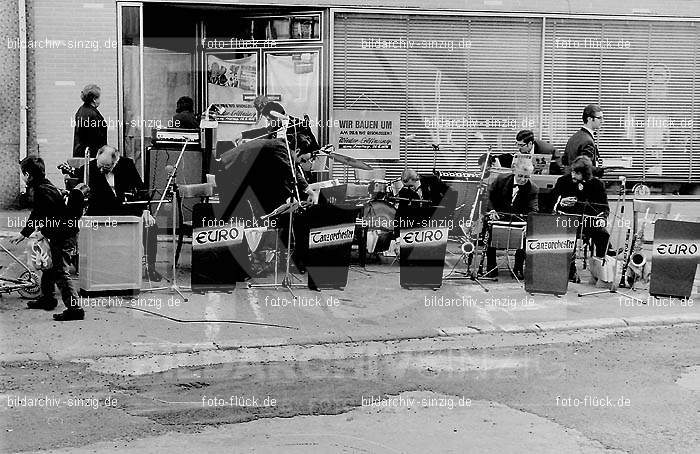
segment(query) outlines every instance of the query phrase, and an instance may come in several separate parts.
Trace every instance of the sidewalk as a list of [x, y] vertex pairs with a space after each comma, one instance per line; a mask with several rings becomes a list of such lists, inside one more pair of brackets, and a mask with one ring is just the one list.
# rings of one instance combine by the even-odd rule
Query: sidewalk
[[[316, 292], [294, 288], [296, 299], [286, 289], [238, 289], [227, 293], [187, 294], [188, 302], [180, 301], [179, 295], [166, 292], [141, 294], [134, 299], [117, 297], [80, 300], [86, 310], [86, 319], [81, 322], [53, 322], [50, 313], [25, 309], [25, 302], [15, 294], [5, 295], [0, 299], [0, 340], [3, 346], [0, 361], [39, 360], [65, 360], [111, 356], [150, 355], [263, 346], [296, 345], [422, 338], [493, 332], [527, 332], [682, 323], [700, 323], [700, 299], [696, 293], [689, 301], [647, 299], [648, 292], [639, 291], [634, 295], [648, 302], [642, 305], [619, 294], [608, 293], [580, 298], [576, 294], [595, 289], [588, 284], [570, 284], [568, 293], [560, 298], [547, 295], [528, 295], [509, 276], [496, 283], [487, 283], [488, 294], [471, 281], [446, 281], [440, 290], [404, 290], [399, 285], [399, 266], [385, 257], [383, 264], [369, 264], [365, 270], [352, 265], [347, 289]], [[183, 267], [178, 274], [179, 285], [189, 286], [189, 270]], [[164, 249], [159, 255], [159, 270], [166, 271], [168, 251]], [[185, 245], [181, 263], [189, 264], [189, 246]], [[450, 255], [447, 263], [454, 263], [458, 256]], [[245, 321], [253, 324], [230, 323], [226, 321]], [[190, 322], [181, 323], [157, 315]]]

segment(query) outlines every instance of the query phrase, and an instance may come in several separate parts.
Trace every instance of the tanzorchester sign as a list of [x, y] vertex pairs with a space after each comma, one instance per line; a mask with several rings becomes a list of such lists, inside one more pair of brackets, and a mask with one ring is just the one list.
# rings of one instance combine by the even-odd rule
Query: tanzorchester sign
[[537, 239], [535, 238], [525, 240], [527, 245], [526, 249], [526, 253], [552, 252], [561, 251], [573, 251], [575, 244], [575, 239], [553, 238], [548, 238]]
[[353, 242], [355, 228], [354, 224], [346, 224], [322, 228], [318, 230], [311, 231], [309, 237], [309, 246], [311, 249], [337, 245]]

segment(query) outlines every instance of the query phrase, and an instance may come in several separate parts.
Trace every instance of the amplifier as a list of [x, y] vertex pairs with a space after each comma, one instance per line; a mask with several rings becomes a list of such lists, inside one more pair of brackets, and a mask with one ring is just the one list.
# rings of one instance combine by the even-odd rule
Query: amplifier
[[200, 147], [200, 133], [199, 129], [162, 128], [161, 129], [152, 129], [152, 144], [160, 148], [182, 148], [186, 141], [188, 142], [188, 147]]
[[[168, 177], [165, 169], [168, 164], [174, 166], [181, 150], [169, 148], [151, 147], [147, 149], [147, 164], [145, 175], [145, 182], [149, 190], [155, 190], [154, 201], [159, 200], [166, 187]], [[198, 150], [186, 150], [178, 167], [176, 183], [181, 184], [195, 184], [205, 182], [206, 178], [203, 167], [203, 153]], [[182, 213], [185, 222], [191, 222], [193, 206], [200, 199], [183, 199]], [[170, 226], [170, 204], [162, 206], [159, 217], [166, 217], [164, 221], [157, 221], [160, 228]]]

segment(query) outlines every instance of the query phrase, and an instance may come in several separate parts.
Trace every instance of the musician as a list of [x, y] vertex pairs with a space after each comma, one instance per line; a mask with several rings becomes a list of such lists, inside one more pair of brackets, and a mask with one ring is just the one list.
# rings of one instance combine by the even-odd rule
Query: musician
[[[554, 196], [557, 201], [554, 208], [556, 212], [582, 216], [583, 221], [579, 223], [580, 227], [577, 236], [585, 235], [591, 239], [595, 256], [604, 257], [608, 244], [609, 234], [605, 228], [600, 225], [608, 217], [610, 210], [604, 184], [601, 180], [593, 176], [594, 167], [589, 157], [585, 156], [579, 156], [572, 162], [570, 174], [560, 177], [557, 181], [553, 190]], [[574, 261], [572, 260], [570, 270], [570, 280], [577, 282], [578, 278]], [[599, 222], [594, 218], [600, 218]]]
[[550, 155], [551, 159], [549, 171], [550, 175], [559, 175], [563, 173], [560, 164], [560, 160], [554, 147], [546, 141], [535, 139], [534, 134], [531, 130], [520, 130], [516, 136], [516, 142], [517, 152], [502, 154], [497, 157], [501, 167], [511, 168], [514, 157], [518, 154], [543, 154]]
[[[530, 181], [534, 166], [530, 160], [522, 160], [517, 162], [513, 174], [500, 175], [494, 182], [489, 190], [488, 203], [489, 212], [487, 214], [489, 221], [524, 221], [528, 213], [538, 212], [538, 187]], [[524, 280], [523, 272], [525, 253], [523, 248], [516, 249], [513, 271], [518, 280]], [[498, 273], [496, 262], [496, 248], [489, 246], [487, 250], [487, 268], [489, 272], [488, 277], [496, 277]]]
[[399, 204], [399, 208], [411, 205], [419, 205], [416, 201], [421, 200], [425, 201], [432, 206], [440, 205], [447, 203], [444, 199], [446, 195], [451, 194], [450, 189], [438, 176], [433, 174], [427, 175], [419, 175], [414, 169], [408, 168], [403, 171], [401, 179], [403, 183], [403, 187], [398, 191]]
[[98, 110], [101, 98], [101, 90], [99, 86], [91, 84], [85, 86], [81, 92], [81, 99], [83, 103], [76, 112], [75, 117], [74, 137], [73, 146], [73, 157], [83, 157], [87, 146], [90, 150], [90, 157], [94, 158], [99, 148], [107, 144], [107, 125], [102, 115]]
[[83, 320], [85, 311], [79, 306], [78, 295], [69, 278], [67, 271], [71, 257], [77, 247], [76, 238], [78, 230], [70, 217], [61, 192], [45, 177], [45, 164], [41, 157], [31, 156], [21, 160], [20, 167], [28, 190], [33, 196], [33, 208], [26, 225], [18, 235], [10, 240], [16, 245], [34, 233], [36, 228], [49, 241], [52, 267], [42, 272], [40, 287], [41, 293], [37, 300], [28, 302], [28, 308], [35, 309], [53, 310], [58, 304], [54, 294], [55, 286], [60, 290], [61, 296], [66, 308], [65, 312], [52, 316], [57, 321]]
[[[157, 228], [153, 217], [150, 212], [147, 204], [125, 204], [126, 201], [145, 201], [149, 199], [146, 188], [140, 176], [132, 159], [125, 157], [120, 157], [118, 150], [106, 144], [98, 150], [96, 158], [89, 163], [89, 179], [88, 184], [90, 191], [86, 215], [93, 216], [116, 216], [120, 215], [141, 216], [145, 225], [144, 240], [148, 270], [148, 277], [151, 281], [158, 282], [163, 278], [155, 269], [157, 249]], [[84, 177], [84, 170], [82, 166], [79, 171], [79, 178], [81, 183]]]
[[183, 96], [177, 100], [176, 114], [172, 118], [171, 122], [174, 128], [191, 129], [199, 129], [199, 122], [194, 113], [194, 102], [191, 97]]
[[570, 167], [578, 156], [586, 156], [590, 158], [593, 166], [593, 176], [600, 178], [603, 176], [603, 168], [597, 167], [600, 159], [599, 152], [596, 142], [596, 136], [603, 123], [603, 113], [601, 107], [596, 104], [589, 104], [584, 108], [582, 116], [583, 124], [582, 128], [571, 136], [568, 141], [562, 159], [562, 165]]

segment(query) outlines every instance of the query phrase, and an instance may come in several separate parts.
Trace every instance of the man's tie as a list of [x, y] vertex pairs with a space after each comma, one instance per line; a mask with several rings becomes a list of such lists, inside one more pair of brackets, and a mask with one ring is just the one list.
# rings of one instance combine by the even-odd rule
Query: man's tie
[[512, 199], [511, 204], [512, 205], [513, 205], [519, 191], [519, 185], [515, 185], [513, 191]]

